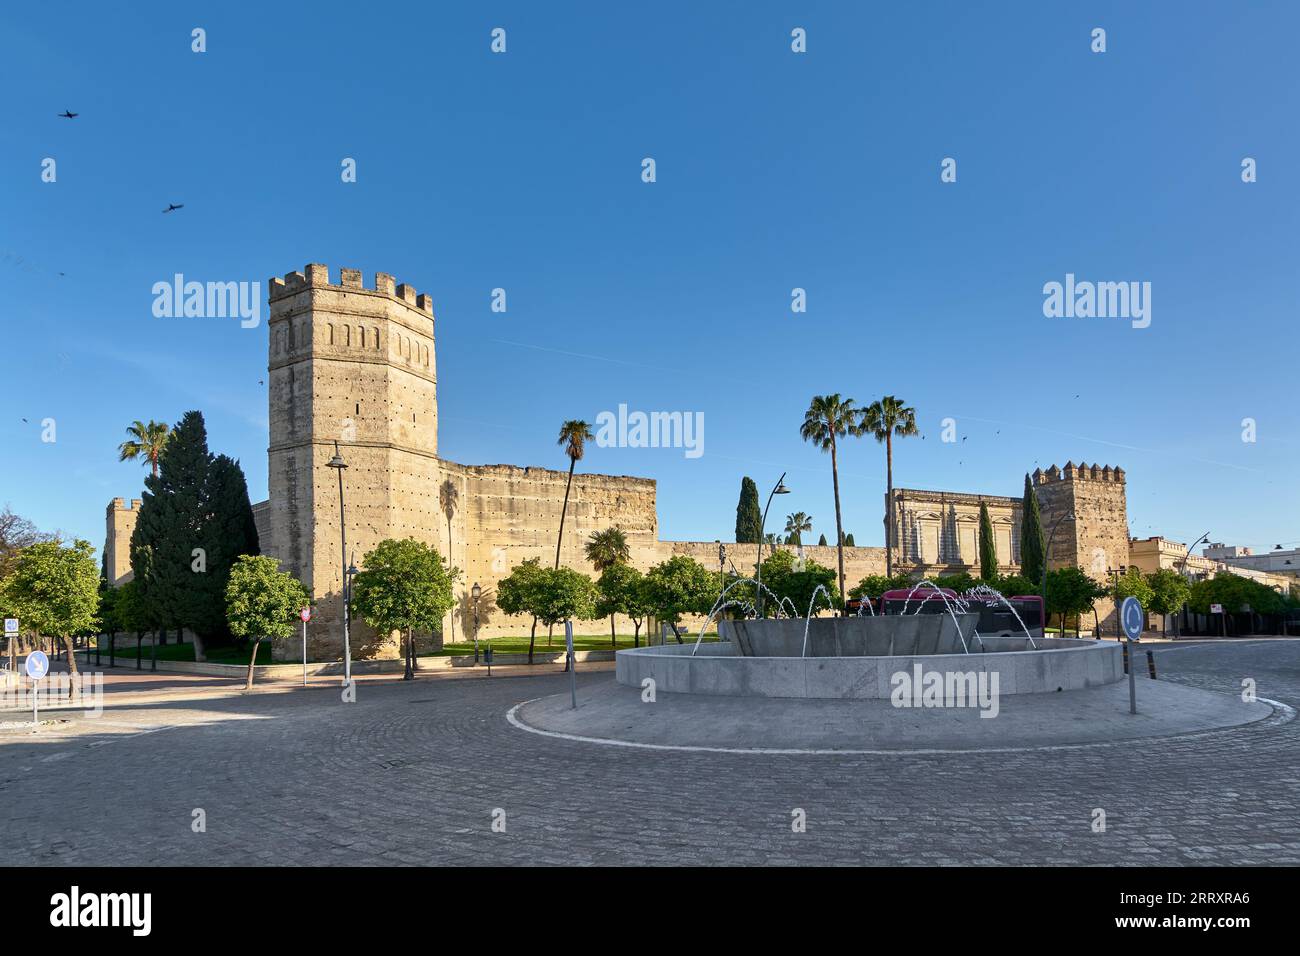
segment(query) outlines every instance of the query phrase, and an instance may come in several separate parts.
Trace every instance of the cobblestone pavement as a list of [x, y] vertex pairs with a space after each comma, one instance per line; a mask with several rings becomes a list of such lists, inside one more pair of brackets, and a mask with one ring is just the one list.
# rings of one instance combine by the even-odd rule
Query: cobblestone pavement
[[[545, 738], [509, 727], [503, 715], [516, 702], [568, 690], [564, 674], [361, 683], [356, 704], [342, 705], [337, 688], [141, 704], [110, 703], [102, 719], [73, 721], [30, 733], [0, 731], [0, 863], [9, 865], [344, 864], [1300, 864], [1300, 720], [1259, 724], [1211, 735], [1072, 750], [992, 754], [786, 757], [626, 750]], [[1258, 694], [1300, 708], [1300, 641], [1175, 646], [1157, 651], [1161, 679], [1237, 694], [1245, 677], [1257, 680]], [[579, 674], [578, 689], [614, 679], [606, 670]], [[792, 833], [792, 810], [806, 811], [807, 832]], [[1092, 832], [1094, 807], [1107, 814], [1106, 833]], [[504, 810], [505, 832], [492, 832], [493, 811]], [[206, 816], [206, 832], [192, 832], [197, 808]]]

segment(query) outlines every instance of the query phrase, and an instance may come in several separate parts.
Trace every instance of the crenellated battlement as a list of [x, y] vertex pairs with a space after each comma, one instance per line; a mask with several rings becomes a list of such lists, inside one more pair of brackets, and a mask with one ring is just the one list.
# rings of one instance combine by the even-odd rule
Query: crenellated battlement
[[308, 288], [317, 288], [345, 292], [359, 292], [375, 293], [388, 296], [428, 315], [433, 316], [432, 298], [428, 295], [418, 293], [413, 287], [403, 283], [397, 284], [393, 275], [376, 272], [373, 287], [364, 287], [361, 270], [340, 268], [340, 281], [336, 284], [330, 282], [330, 268], [324, 264], [310, 263], [305, 266], [304, 270], [287, 273], [283, 278], [273, 277], [268, 280], [268, 301], [272, 302]]
[[1062, 469], [1054, 464], [1045, 471], [1036, 468], [1031, 477], [1034, 484], [1039, 485], [1068, 480], [1080, 480], [1108, 482], [1124, 484], [1126, 480], [1124, 470], [1118, 466], [1100, 466], [1095, 463], [1091, 465], [1084, 463], [1076, 465], [1069, 460]]

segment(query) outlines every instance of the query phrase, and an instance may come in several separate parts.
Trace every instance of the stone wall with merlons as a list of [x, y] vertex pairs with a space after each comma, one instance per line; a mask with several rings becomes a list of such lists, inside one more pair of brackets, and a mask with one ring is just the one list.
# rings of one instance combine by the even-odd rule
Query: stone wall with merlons
[[[579, 461], [565, 507], [567, 470], [509, 465], [464, 466], [438, 457], [435, 322], [431, 298], [381, 272], [368, 287], [357, 270], [342, 269], [335, 283], [325, 265], [311, 264], [268, 283], [269, 499], [253, 506], [263, 553], [274, 556], [314, 594], [317, 614], [308, 629], [309, 655], [315, 659], [337, 658], [342, 650], [342, 571], [345, 559], [362, 567], [365, 554], [386, 537], [412, 537], [434, 545], [460, 572], [454, 588], [456, 605], [438, 630], [415, 636], [421, 649], [473, 638], [476, 618], [469, 591], [476, 582], [483, 589], [476, 616], [480, 638], [527, 633], [530, 619], [506, 617], [496, 605], [496, 584], [522, 561], [535, 556], [545, 567], [554, 564], [562, 511], [565, 523], [559, 563], [595, 575], [582, 550], [591, 533], [617, 525], [627, 534], [632, 564], [642, 571], [677, 554], [691, 556], [711, 571], [719, 571], [718, 542], [659, 541], [654, 480], [585, 473]], [[976, 559], [978, 502], [990, 504], [1000, 558], [1008, 567], [1018, 566], [1019, 499], [896, 489], [898, 569], [917, 572], [969, 568]], [[1049, 564], [1080, 563], [1101, 580], [1106, 567], [1128, 562], [1123, 470], [1069, 465], [1035, 473], [1046, 525], [1072, 507], [1080, 520], [1054, 540]], [[126, 549], [135, 512], [118, 498], [107, 509], [110, 574], [130, 573]], [[377, 635], [360, 620], [351, 621], [351, 647], [356, 659], [399, 657], [398, 635]], [[845, 587], [886, 570], [884, 548], [845, 547]], [[747, 576], [754, 567], [757, 547], [727, 542], [728, 566]], [[347, 466], [342, 472], [347, 554], [340, 540], [340, 471], [329, 466], [336, 447]], [[809, 545], [805, 557], [837, 569], [837, 548]], [[272, 651], [277, 660], [295, 659], [300, 652], [297, 637]], [[586, 633], [608, 633], [608, 620], [579, 624]], [[616, 633], [633, 634], [633, 622], [615, 618]], [[702, 623], [699, 619], [682, 622], [692, 632]]]

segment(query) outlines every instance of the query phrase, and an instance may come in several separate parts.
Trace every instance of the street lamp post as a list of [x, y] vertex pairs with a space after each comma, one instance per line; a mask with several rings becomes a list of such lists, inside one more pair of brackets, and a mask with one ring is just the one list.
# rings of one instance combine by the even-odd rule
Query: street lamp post
[[[1051, 544], [1057, 529], [1063, 521], [1076, 519], [1074, 513], [1068, 511], [1058, 517], [1053, 524], [1048, 537], [1043, 558], [1043, 566], [1041, 584], [1041, 592], [1043, 620], [1042, 625], [1044, 637], [1046, 637], [1047, 629], [1047, 598], [1046, 591], [1047, 567], [1051, 549]], [[1065, 618], [1062, 614], [1062, 637], [1065, 637]]]
[[[1195, 547], [1203, 541], [1207, 542], [1211, 532], [1207, 532], [1190, 545], [1180, 563], [1179, 570], [1180, 575], [1186, 578], [1186, 567], [1187, 561]], [[1181, 635], [1181, 616], [1177, 621], [1177, 633], [1175, 635], [1175, 639]]]
[[726, 585], [725, 577], [726, 555], [726, 549], [725, 544], [718, 542], [718, 548], [720, 575], [720, 600], [721, 598], [721, 593], [725, 591]]
[[471, 589], [471, 596], [473, 601], [474, 619], [474, 662], [476, 666], [479, 662], [479, 647], [478, 642], [479, 620], [478, 610], [481, 593], [480, 585], [476, 582]]
[[349, 601], [350, 597], [349, 574], [353, 569], [348, 568], [344, 508], [343, 471], [348, 467], [340, 455], [337, 441], [334, 441], [334, 456], [327, 462], [327, 466], [337, 470], [339, 490], [342, 582], [344, 656], [344, 687], [349, 686], [351, 682], [350, 667], [350, 645], [349, 622], [350, 612]]
[[783, 473], [771, 492], [763, 511], [757, 548], [756, 575], [757, 609], [759, 618], [763, 617], [763, 595], [761, 585], [761, 565], [766, 517], [773, 497], [778, 494], [789, 494], [789, 490], [784, 484], [785, 473]]
[[350, 684], [350, 641], [349, 634], [351, 582], [359, 572], [353, 560], [349, 562], [346, 572], [346, 578], [344, 596], [345, 649], [345, 682]]

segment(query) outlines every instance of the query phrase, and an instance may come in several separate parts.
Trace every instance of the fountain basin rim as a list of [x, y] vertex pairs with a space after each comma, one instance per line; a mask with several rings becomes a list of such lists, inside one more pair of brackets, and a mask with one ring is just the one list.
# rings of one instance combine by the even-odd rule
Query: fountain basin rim
[[[657, 692], [799, 698], [889, 698], [894, 674], [921, 666], [923, 671], [998, 674], [998, 694], [1045, 693], [1099, 686], [1124, 679], [1121, 643], [1071, 638], [1041, 638], [1039, 649], [948, 654], [837, 657], [742, 657], [728, 642], [702, 644], [693, 657], [693, 642], [619, 650], [616, 654], [616, 680], [621, 684], [640, 687], [647, 678], [653, 679]], [[1024, 642], [1023, 638], [989, 638], [985, 642]]]

